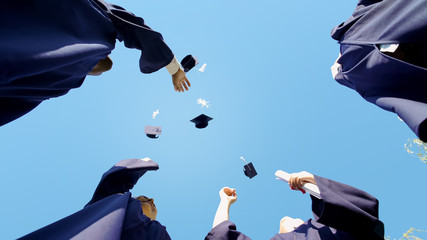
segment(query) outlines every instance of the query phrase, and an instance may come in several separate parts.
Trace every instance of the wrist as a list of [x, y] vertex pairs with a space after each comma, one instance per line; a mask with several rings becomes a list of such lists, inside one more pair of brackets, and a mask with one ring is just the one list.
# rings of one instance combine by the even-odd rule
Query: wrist
[[171, 74], [169, 75], [174, 75], [180, 68], [180, 64], [175, 57], [175, 55], [172, 60], [169, 64], [165, 66], [168, 71]]

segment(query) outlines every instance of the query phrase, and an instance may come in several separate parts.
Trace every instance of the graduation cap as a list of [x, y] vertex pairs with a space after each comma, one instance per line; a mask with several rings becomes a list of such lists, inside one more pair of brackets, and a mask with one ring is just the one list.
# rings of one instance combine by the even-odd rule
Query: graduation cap
[[195, 118], [191, 120], [190, 121], [194, 123], [195, 123], [195, 127], [198, 128], [206, 128], [204, 127], [208, 126], [208, 122], [214, 118], [212, 118], [206, 115], [202, 114], [200, 115]]
[[145, 126], [145, 132], [147, 136], [147, 137], [152, 138], [158, 138], [161, 133], [161, 126]]
[[183, 67], [185, 73], [186, 73], [192, 69], [195, 66], [199, 63], [196, 57], [194, 57], [191, 55], [187, 55], [187, 56], [183, 58], [181, 62], [181, 66]]
[[257, 173], [252, 163], [253, 162], [247, 163], [243, 157], [240, 158], [247, 164], [244, 167], [244, 174], [251, 179], [252, 178], [257, 175]]

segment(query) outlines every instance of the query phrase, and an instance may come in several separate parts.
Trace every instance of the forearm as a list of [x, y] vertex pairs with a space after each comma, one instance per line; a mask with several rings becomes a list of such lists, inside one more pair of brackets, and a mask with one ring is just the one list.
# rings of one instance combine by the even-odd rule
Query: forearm
[[231, 203], [228, 201], [221, 201], [216, 212], [213, 224], [213, 228], [214, 228], [219, 224], [227, 220], [229, 220], [229, 211]]

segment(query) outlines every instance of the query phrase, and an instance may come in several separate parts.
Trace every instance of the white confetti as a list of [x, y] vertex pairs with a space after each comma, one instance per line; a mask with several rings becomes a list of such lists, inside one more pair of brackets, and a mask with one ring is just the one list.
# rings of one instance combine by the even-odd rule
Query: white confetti
[[206, 106], [207, 109], [209, 106], [208, 104], [209, 102], [203, 99], [199, 98], [198, 100], [197, 98], [197, 104], [201, 104], [203, 109], [204, 106]]
[[159, 113], [159, 110], [157, 108], [157, 110], [153, 112], [152, 117], [154, 120]]
[[198, 70], [198, 71], [203, 72], [204, 72], [207, 65], [205, 62]]

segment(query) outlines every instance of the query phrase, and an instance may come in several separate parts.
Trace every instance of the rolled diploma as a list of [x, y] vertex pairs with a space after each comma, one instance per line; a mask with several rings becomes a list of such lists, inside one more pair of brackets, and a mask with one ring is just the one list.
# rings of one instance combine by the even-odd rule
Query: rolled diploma
[[[302, 187], [302, 189], [309, 193], [311, 195], [319, 199], [322, 199], [320, 195], [320, 191], [317, 185], [310, 183], [305, 183]], [[281, 170], [277, 170], [275, 174], [275, 175], [277, 178], [278, 179], [288, 183], [290, 178], [290, 174]]]

